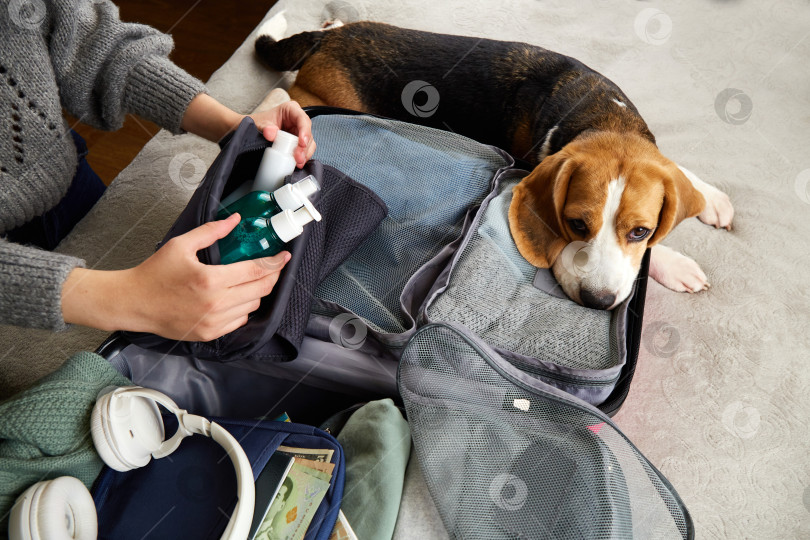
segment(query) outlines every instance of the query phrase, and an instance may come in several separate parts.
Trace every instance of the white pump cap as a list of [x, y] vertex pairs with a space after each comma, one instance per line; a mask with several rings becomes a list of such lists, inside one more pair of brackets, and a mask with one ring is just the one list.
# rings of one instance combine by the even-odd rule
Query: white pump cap
[[284, 131], [279, 130], [272, 145], [273, 149], [284, 154], [292, 155], [298, 144], [299, 140], [297, 136]]
[[270, 222], [275, 232], [281, 241], [286, 243], [303, 233], [303, 226], [314, 220], [320, 221], [321, 216], [307, 200], [307, 205], [295, 211], [285, 210], [271, 217]]
[[291, 185], [297, 191], [304, 197], [309, 198], [311, 195], [320, 190], [320, 185], [316, 178], [312, 175], [308, 175], [308, 176]]
[[305, 201], [307, 201], [309, 196], [317, 192], [320, 188], [319, 184], [314, 176], [310, 175], [294, 184], [287, 184], [272, 192], [276, 202], [282, 210], [295, 210], [305, 205]]
[[296, 222], [303, 226], [304, 225], [314, 220], [317, 221], [321, 221], [322, 216], [308, 200], [305, 202], [310, 203], [299, 209], [293, 213], [295, 218]]

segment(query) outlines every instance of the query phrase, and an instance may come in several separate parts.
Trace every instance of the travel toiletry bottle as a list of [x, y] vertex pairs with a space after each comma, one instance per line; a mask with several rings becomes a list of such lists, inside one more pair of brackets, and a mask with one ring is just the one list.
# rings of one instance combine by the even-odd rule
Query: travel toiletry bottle
[[217, 213], [217, 219], [224, 219], [236, 212], [243, 218], [256, 217], [270, 217], [284, 210], [295, 210], [304, 205], [304, 199], [308, 200], [310, 196], [319, 190], [320, 186], [314, 176], [310, 175], [295, 183], [284, 185], [272, 193], [264, 191], [254, 191], [249, 193]]
[[230, 234], [218, 241], [221, 264], [225, 264], [275, 255], [286, 248], [288, 242], [303, 233], [303, 226], [313, 220], [320, 221], [321, 216], [311, 203], [307, 200], [305, 206], [295, 211], [285, 210], [269, 218], [263, 217], [247, 218], [242, 220]]
[[296, 164], [293, 153], [298, 144], [298, 136], [279, 130], [271, 147], [265, 150], [253, 184], [253, 191], [261, 191], [272, 192], [283, 185], [285, 177], [293, 173]]
[[295, 161], [293, 157], [293, 153], [298, 144], [298, 136], [279, 130], [272, 146], [265, 149], [262, 159], [253, 182], [248, 181], [239, 186], [220, 202], [221, 208], [226, 208], [252, 191], [261, 191], [272, 192], [283, 185], [284, 179], [295, 170]]

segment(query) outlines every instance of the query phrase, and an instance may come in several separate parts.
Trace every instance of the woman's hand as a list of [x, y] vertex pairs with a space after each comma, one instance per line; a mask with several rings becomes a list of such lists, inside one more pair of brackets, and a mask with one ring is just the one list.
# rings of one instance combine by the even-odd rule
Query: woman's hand
[[[311, 131], [311, 120], [296, 101], [288, 101], [270, 110], [251, 114], [251, 118], [267, 140], [273, 141], [280, 129], [299, 136], [299, 144], [293, 155], [300, 169], [314, 154], [316, 147]], [[245, 116], [236, 113], [207, 94], [199, 94], [190, 102], [180, 126], [185, 130], [212, 141], [217, 142], [228, 133], [236, 128]]]
[[294, 134], [298, 136], [298, 147], [293, 154], [297, 165], [300, 169], [312, 156], [317, 148], [311, 132], [311, 120], [296, 101], [287, 101], [267, 111], [259, 112], [249, 115], [267, 140], [274, 141], [279, 129]]
[[258, 309], [261, 299], [272, 291], [282, 269], [291, 256], [284, 251], [272, 257], [216, 266], [203, 265], [195, 254], [227, 235], [240, 221], [239, 215], [235, 214], [224, 220], [207, 223], [183, 235], [173, 238], [137, 267], [120, 271], [100, 271], [77, 268], [72, 271], [63, 286], [62, 297], [63, 316], [65, 321], [106, 330], [125, 330], [151, 332], [170, 339], [190, 341], [209, 341], [245, 325], [249, 313]]

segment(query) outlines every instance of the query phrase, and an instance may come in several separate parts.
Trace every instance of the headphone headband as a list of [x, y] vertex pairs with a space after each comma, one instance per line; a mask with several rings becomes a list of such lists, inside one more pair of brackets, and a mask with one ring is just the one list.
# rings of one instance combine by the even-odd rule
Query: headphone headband
[[153, 389], [134, 386], [132, 387], [121, 387], [113, 391], [109, 399], [113, 400], [128, 397], [143, 398], [159, 404], [175, 415], [178, 421], [177, 432], [169, 439], [164, 441], [156, 451], [152, 452], [152, 456], [157, 459], [167, 456], [176, 450], [183, 438], [192, 434], [200, 434], [211, 438], [226, 450], [236, 472], [238, 499], [231, 518], [222, 538], [247, 538], [252, 521], [255, 502], [255, 492], [254, 479], [250, 462], [236, 439], [224, 428], [200, 416], [191, 414], [181, 408], [169, 397]]

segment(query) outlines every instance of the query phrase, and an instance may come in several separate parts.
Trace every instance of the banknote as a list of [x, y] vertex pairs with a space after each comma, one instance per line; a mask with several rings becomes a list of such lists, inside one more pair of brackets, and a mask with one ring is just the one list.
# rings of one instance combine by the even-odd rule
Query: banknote
[[313, 518], [330, 485], [328, 480], [329, 475], [302, 465], [296, 460], [292, 466], [255, 536], [256, 540], [301, 540], [305, 536], [307, 529]]
[[322, 472], [328, 474], [331, 480], [331, 477], [335, 467], [334, 463], [315, 461], [309, 459], [305, 459], [298, 457], [293, 458], [299, 463], [314, 470]]
[[341, 509], [338, 515], [338, 519], [332, 532], [328, 540], [358, 540], [358, 539], [348, 522]]
[[330, 449], [316, 449], [282, 446], [284, 445], [278, 447], [277, 452], [299, 458], [322, 462], [331, 462], [334, 450]]

